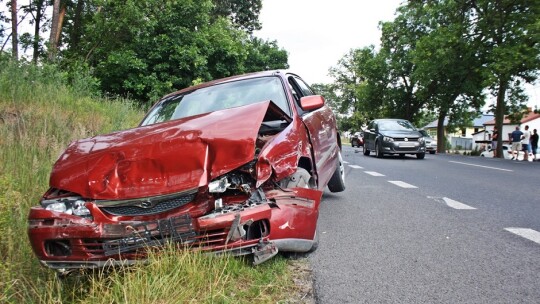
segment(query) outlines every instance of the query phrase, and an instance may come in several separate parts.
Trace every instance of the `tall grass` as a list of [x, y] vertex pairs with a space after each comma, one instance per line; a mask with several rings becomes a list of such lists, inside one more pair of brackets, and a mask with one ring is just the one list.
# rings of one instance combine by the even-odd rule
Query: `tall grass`
[[135, 127], [144, 114], [128, 100], [98, 98], [93, 90], [94, 79], [82, 74], [68, 86], [67, 75], [52, 66], [38, 67], [0, 59], [0, 303], [248, 303], [254, 301], [265, 303], [274, 303], [289, 296], [295, 289], [284, 259], [278, 258], [256, 268], [247, 265], [240, 259], [210, 256], [176, 251], [170, 248], [159, 254], [151, 256], [148, 264], [106, 273], [102, 272], [59, 280], [52, 271], [40, 266], [32, 252], [26, 234], [29, 207], [37, 204], [40, 197], [48, 188], [48, 179], [53, 163], [71, 141], [98, 134]]

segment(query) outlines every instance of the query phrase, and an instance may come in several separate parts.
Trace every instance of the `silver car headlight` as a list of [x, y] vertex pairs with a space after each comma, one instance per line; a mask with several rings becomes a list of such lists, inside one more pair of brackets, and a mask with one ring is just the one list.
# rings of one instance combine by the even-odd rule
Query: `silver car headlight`
[[383, 136], [383, 141], [388, 142], [392, 142], [395, 140], [391, 137]]
[[42, 207], [46, 210], [64, 213], [72, 215], [75, 215], [83, 217], [90, 217], [91, 215], [90, 210], [85, 206], [86, 202], [79, 197], [66, 197], [64, 198], [50, 199], [46, 200], [42, 200], [41, 203]]
[[426, 140], [422, 137], [421, 137], [417, 140], [421, 143], [424, 143], [425, 141]]

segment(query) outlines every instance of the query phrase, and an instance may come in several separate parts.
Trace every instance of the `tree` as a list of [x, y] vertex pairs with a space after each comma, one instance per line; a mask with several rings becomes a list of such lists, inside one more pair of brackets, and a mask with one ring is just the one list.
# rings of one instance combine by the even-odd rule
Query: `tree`
[[279, 48], [275, 42], [267, 42], [251, 37], [244, 31], [238, 29], [225, 18], [215, 18], [211, 13], [213, 8], [211, 0], [200, 1], [182, 0], [172, 1], [150, 0], [143, 1], [131, 0], [96, 0], [90, 5], [86, 5], [82, 15], [85, 24], [80, 35], [76, 34], [75, 18], [67, 18], [68, 22], [66, 26], [68, 44], [63, 52], [71, 66], [82, 63], [92, 68], [96, 77], [101, 81], [102, 90], [110, 94], [126, 96], [142, 101], [154, 100], [166, 93], [204, 81], [252, 71], [256, 69], [279, 68], [287, 68], [287, 53]]
[[[416, 39], [414, 52], [411, 60], [415, 63], [416, 68], [413, 76], [418, 86], [417, 96], [424, 101], [428, 110], [438, 113], [438, 131], [437, 138], [445, 139], [445, 128], [450, 130], [456, 127], [468, 125], [477, 117], [480, 107], [484, 104], [482, 63], [479, 59], [479, 49], [476, 41], [470, 38], [469, 31], [470, 25], [469, 6], [467, 1], [455, 1], [441, 0], [439, 1], [424, 1], [410, 2], [400, 9], [402, 13], [399, 18], [404, 18], [406, 25], [419, 34]], [[438, 140], [438, 151], [443, 154], [445, 150], [445, 140]], [[444, 126], [445, 118], [448, 118], [448, 126]]]
[[[503, 120], [508, 108], [519, 109], [524, 100], [520, 87], [523, 82], [532, 82], [537, 79], [540, 66], [540, 5], [539, 1], [519, 0], [500, 0], [494, 1], [478, 0], [472, 2], [471, 13], [473, 17], [471, 31], [481, 43], [483, 51], [482, 57], [489, 75], [487, 85], [492, 93], [496, 98], [495, 115], [497, 129], [502, 130]], [[503, 136], [498, 137], [497, 153], [498, 157], [502, 156], [502, 144]]]
[[18, 60], [18, 30], [17, 32], [18, 26], [18, 19], [17, 15], [18, 11], [17, 6], [17, 1], [15, 0], [11, 0], [11, 10], [12, 32], [12, 57], [16, 60]]
[[213, 6], [212, 14], [214, 18], [225, 17], [230, 19], [233, 25], [234, 25], [239, 29], [245, 31], [250, 34], [255, 30], [261, 30], [261, 25], [258, 19], [259, 14], [262, 7], [262, 0], [213, 0], [214, 8]]

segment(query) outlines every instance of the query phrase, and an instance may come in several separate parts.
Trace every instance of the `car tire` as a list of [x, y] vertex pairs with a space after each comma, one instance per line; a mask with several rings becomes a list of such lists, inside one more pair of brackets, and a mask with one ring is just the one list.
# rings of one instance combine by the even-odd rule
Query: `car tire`
[[425, 153], [417, 153], [416, 155], [418, 159], [424, 159], [425, 155]]
[[338, 151], [338, 155], [336, 168], [328, 184], [328, 187], [331, 192], [341, 192], [345, 190], [345, 170], [343, 160], [341, 155], [341, 151]]
[[363, 153], [365, 156], [369, 156], [370, 152], [369, 148], [368, 150], [366, 145], [365, 144], [363, 147]]
[[435, 154], [435, 151], [429, 151], [430, 154]]
[[377, 143], [376, 141], [375, 147], [376, 157], [379, 158], [383, 158], [384, 156], [384, 154], [382, 150], [382, 145], [379, 140]]

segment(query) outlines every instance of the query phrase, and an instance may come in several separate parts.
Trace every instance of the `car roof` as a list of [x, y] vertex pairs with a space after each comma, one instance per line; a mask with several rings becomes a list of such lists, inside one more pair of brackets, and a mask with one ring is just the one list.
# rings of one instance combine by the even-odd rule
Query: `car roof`
[[271, 70], [267, 71], [263, 71], [255, 72], [239, 75], [232, 76], [224, 78], [217, 79], [192, 86], [170, 93], [163, 97], [164, 98], [173, 95], [211, 86], [218, 84], [230, 82], [239, 80], [256, 78], [268, 76], [277, 76], [284, 77], [287, 75], [299, 76], [296, 74], [282, 70]]

